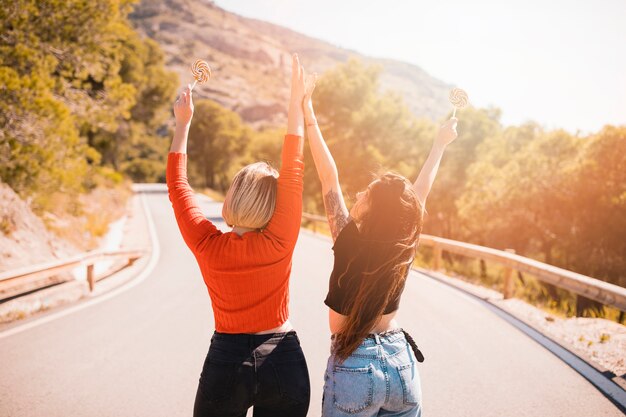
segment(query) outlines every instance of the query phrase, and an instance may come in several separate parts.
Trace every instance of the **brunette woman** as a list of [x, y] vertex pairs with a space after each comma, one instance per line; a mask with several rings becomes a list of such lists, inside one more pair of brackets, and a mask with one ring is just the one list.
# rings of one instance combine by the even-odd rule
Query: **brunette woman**
[[321, 181], [325, 207], [334, 243], [334, 266], [325, 303], [329, 308], [329, 323], [332, 336], [331, 355], [326, 369], [323, 402], [323, 417], [350, 416], [354, 417], [377, 416], [421, 416], [421, 387], [416, 361], [423, 361], [423, 356], [409, 335], [403, 330], [395, 318], [407, 276], [413, 261], [422, 225], [424, 204], [434, 181], [445, 147], [456, 138], [456, 119], [452, 118], [442, 126], [419, 176], [413, 184], [399, 174], [387, 173], [370, 183], [366, 189], [358, 193], [356, 203], [348, 212], [340, 187], [336, 165], [325, 143], [317, 123], [311, 98], [315, 80], [307, 83], [304, 105], [306, 127], [312, 154]]
[[244, 167], [235, 177], [227, 193], [223, 207], [223, 217], [233, 231], [223, 233], [207, 220], [198, 206], [186, 175], [186, 152], [188, 131], [193, 114], [192, 92], [187, 87], [175, 104], [176, 129], [167, 164], [167, 182], [170, 198], [182, 237], [195, 256], [210, 296], [214, 315], [215, 329], [200, 378], [194, 409], [194, 417], [244, 417], [250, 407], [254, 407], [254, 417], [306, 417], [309, 404], [310, 388], [307, 366], [298, 338], [289, 321], [288, 294], [293, 250], [299, 233], [302, 207], [303, 173], [303, 116], [304, 74], [295, 54], [292, 65], [291, 98], [289, 107], [287, 134], [284, 141], [280, 174], [266, 163], [257, 163]]

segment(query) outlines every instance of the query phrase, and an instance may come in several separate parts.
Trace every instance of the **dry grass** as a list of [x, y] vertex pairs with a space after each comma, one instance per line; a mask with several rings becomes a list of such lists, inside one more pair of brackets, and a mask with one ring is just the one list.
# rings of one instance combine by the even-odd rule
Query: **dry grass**
[[44, 214], [43, 219], [47, 228], [60, 238], [69, 242], [81, 250], [90, 250], [97, 247], [99, 239], [107, 233], [109, 224], [121, 218], [127, 212], [127, 205], [132, 193], [129, 184], [124, 183], [113, 187], [99, 187], [73, 201], [63, 194], [54, 194], [49, 197], [55, 201], [56, 210]]
[[610, 335], [606, 333], [602, 333], [599, 340], [600, 343], [605, 343], [609, 341], [611, 337], [610, 336]]
[[15, 225], [8, 216], [4, 215], [0, 218], [0, 233], [4, 234], [6, 236], [10, 236], [11, 234], [15, 229]]

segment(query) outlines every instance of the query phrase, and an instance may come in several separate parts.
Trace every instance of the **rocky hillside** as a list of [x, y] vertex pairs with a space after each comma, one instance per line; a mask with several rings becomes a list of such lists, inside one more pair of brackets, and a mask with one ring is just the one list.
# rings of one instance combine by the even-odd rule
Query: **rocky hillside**
[[158, 42], [165, 52], [167, 65], [180, 75], [181, 83], [193, 82], [189, 69], [190, 64], [199, 58], [207, 60], [212, 67], [213, 77], [211, 82], [194, 90], [196, 97], [210, 98], [239, 113], [245, 121], [254, 124], [283, 122], [286, 118], [286, 101], [288, 97], [288, 77], [290, 70], [290, 53], [298, 52], [303, 64], [308, 70], [320, 73], [354, 56], [370, 64], [377, 64], [382, 67], [381, 88], [398, 92], [403, 96], [411, 110], [419, 117], [440, 118], [450, 109], [447, 98], [450, 86], [434, 78], [417, 66], [397, 61], [370, 58], [270, 23], [242, 17], [218, 7], [210, 1], [192, 0], [142, 0], [130, 16], [137, 29]]
[[0, 182], [0, 272], [29, 265], [65, 257], [80, 251], [65, 240], [60, 239], [47, 229], [42, 220], [33, 213], [27, 203], [20, 199], [14, 191], [4, 183]]
[[[132, 192], [126, 184], [115, 187], [98, 187], [86, 194], [80, 195], [74, 203], [65, 195], [51, 194], [49, 198], [55, 198], [56, 212], [44, 212], [39, 216], [31, 210], [29, 201], [21, 199], [8, 185], [0, 181], [0, 272], [35, 264], [66, 258], [78, 253], [96, 249], [109, 229], [110, 223], [119, 219], [127, 212], [128, 202]], [[70, 214], [69, 206], [79, 207], [74, 214]]]

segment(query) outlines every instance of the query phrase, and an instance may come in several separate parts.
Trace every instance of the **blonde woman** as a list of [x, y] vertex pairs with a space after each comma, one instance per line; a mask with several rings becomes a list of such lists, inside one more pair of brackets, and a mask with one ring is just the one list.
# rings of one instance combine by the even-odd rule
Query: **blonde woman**
[[237, 173], [227, 193], [223, 208], [223, 217], [233, 231], [223, 233], [205, 218], [197, 204], [186, 176], [186, 149], [188, 132], [193, 114], [192, 92], [187, 87], [175, 104], [176, 129], [167, 164], [167, 182], [170, 198], [181, 234], [197, 260], [211, 299], [216, 329], [201, 373], [194, 409], [194, 417], [228, 416], [243, 417], [249, 408], [254, 407], [254, 417], [306, 416], [309, 404], [310, 386], [307, 366], [298, 338], [289, 321], [288, 296], [292, 256], [299, 232], [302, 208], [304, 119], [302, 105], [304, 94], [304, 73], [295, 54], [293, 60], [287, 135], [284, 140], [280, 173], [264, 162], [246, 166]]

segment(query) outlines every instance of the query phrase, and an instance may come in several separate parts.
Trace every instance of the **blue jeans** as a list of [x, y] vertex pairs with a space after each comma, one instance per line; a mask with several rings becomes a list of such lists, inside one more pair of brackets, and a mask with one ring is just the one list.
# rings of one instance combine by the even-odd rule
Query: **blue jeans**
[[331, 354], [326, 371], [322, 411], [323, 417], [371, 417], [375, 416], [412, 417], [421, 417], [422, 403], [421, 387], [416, 358], [401, 330], [368, 336], [346, 361], [341, 363]]

